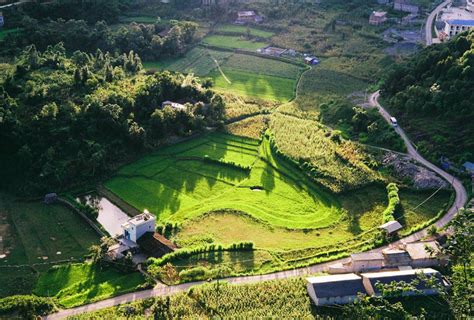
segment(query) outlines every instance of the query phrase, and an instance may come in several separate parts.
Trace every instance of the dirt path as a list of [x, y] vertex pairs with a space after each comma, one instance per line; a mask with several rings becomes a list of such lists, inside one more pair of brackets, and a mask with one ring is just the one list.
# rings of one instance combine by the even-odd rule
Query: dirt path
[[[204, 284], [200, 281], [172, 286], [159, 286], [152, 289], [126, 294], [94, 303], [70, 309], [60, 311], [54, 314], [45, 317], [45, 319], [60, 319], [79, 314], [98, 310], [138, 300], [160, 296], [166, 296], [186, 291], [193, 286]], [[467, 201], [467, 194], [461, 182], [450, 174], [442, 170], [425, 159], [418, 153], [405, 133], [399, 126], [395, 130], [405, 142], [409, 155], [419, 162], [438, 174], [452, 185], [456, 193], [456, 198], [453, 204], [446, 214], [434, 224], [438, 227], [443, 227], [454, 217], [457, 212]], [[312, 274], [324, 272], [328, 270], [329, 265], [336, 263], [345, 263], [349, 261], [349, 257], [328, 262], [301, 268], [262, 275], [234, 277], [220, 280], [233, 284], [244, 284], [265, 281], [283, 279], [306, 276]], [[376, 92], [370, 96], [369, 101], [372, 106], [377, 107], [384, 119], [390, 123], [390, 114], [378, 103], [379, 92]], [[427, 235], [427, 228], [393, 243], [408, 242], [418, 241]], [[380, 252], [389, 246], [385, 246], [368, 251], [371, 252]]]

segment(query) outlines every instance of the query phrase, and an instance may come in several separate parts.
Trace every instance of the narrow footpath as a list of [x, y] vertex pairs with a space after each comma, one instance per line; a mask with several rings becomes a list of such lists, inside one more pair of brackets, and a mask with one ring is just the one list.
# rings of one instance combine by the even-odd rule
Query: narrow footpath
[[[62, 319], [71, 316], [115, 306], [133, 301], [161, 296], [167, 296], [186, 291], [193, 286], [205, 283], [200, 281], [171, 286], [159, 285], [152, 289], [140, 291], [122, 295], [86, 305], [70, 309], [61, 310], [44, 318], [49, 320]], [[405, 143], [407, 148], [408, 154], [423, 165], [435, 172], [451, 184], [456, 194], [455, 201], [444, 216], [434, 224], [439, 228], [443, 227], [451, 221], [459, 209], [463, 207], [467, 201], [467, 193], [462, 184], [457, 178], [444, 171], [422, 157], [417, 151], [403, 130], [399, 126], [394, 129], [401, 137]], [[336, 263], [345, 263], [349, 261], [349, 257], [332, 261], [301, 268], [261, 275], [226, 278], [218, 280], [233, 284], [245, 284], [273, 280], [307, 276], [312, 274], [324, 272], [328, 270], [329, 265]], [[378, 91], [369, 96], [369, 102], [372, 107], [376, 107], [386, 121], [390, 123], [390, 115], [379, 103], [379, 93]], [[427, 234], [427, 228], [426, 228], [400, 240], [392, 244], [396, 244], [402, 242], [413, 242], [424, 238]], [[385, 246], [368, 251], [371, 252], [380, 252], [389, 246]]]

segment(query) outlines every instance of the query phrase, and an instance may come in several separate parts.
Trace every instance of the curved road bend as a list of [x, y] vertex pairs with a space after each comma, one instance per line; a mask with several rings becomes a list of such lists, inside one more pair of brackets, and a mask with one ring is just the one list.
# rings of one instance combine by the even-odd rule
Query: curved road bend
[[[205, 283], [201, 281], [171, 286], [159, 285], [152, 289], [130, 293], [75, 308], [62, 310], [58, 312], [45, 317], [45, 319], [52, 320], [59, 319], [87, 312], [94, 311], [138, 300], [160, 296], [167, 296], [188, 290], [190, 287]], [[454, 216], [459, 208], [463, 207], [467, 200], [467, 194], [461, 182], [451, 175], [442, 170], [423, 158], [416, 150], [402, 129], [398, 127], [394, 129], [402, 138], [406, 144], [409, 155], [447, 180], [453, 187], [456, 193], [456, 199], [452, 206], [444, 216], [434, 224], [438, 227], [445, 226]], [[327, 271], [330, 264], [338, 263], [345, 263], [349, 261], [349, 257], [332, 261], [301, 268], [262, 275], [234, 277], [220, 280], [229, 283], [237, 284], [252, 283], [264, 281], [290, 278], [299, 277]], [[377, 107], [384, 118], [390, 122], [390, 114], [378, 103], [379, 92], [376, 92], [369, 97], [369, 101], [372, 106]], [[405, 242], [413, 242], [423, 238], [427, 235], [426, 228], [394, 243]], [[388, 246], [372, 249], [368, 252], [380, 252]]]
[[425, 29], [426, 45], [429, 46], [433, 44], [432, 29], [434, 20], [440, 11], [445, 7], [453, 1], [451, 0], [447, 0], [445, 1], [444, 1], [433, 10], [428, 17], [426, 22]]

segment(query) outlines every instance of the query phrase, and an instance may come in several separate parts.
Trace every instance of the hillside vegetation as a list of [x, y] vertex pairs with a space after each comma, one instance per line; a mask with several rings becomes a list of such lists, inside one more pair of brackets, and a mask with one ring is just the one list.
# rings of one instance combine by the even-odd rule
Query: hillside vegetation
[[394, 67], [384, 81], [382, 87], [382, 95], [388, 103], [391, 111], [398, 117], [401, 124], [408, 132], [421, 151], [436, 162], [441, 155], [460, 163], [474, 160], [474, 110], [473, 106], [474, 96], [474, 31], [463, 34], [445, 44], [428, 47], [411, 59]]

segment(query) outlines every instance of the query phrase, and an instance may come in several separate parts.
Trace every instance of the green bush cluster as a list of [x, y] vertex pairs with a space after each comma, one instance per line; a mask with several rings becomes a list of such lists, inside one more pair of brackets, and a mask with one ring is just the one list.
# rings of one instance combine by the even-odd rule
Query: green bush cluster
[[185, 270], [182, 270], [179, 274], [180, 279], [187, 282], [190, 281], [196, 281], [203, 280], [220, 278], [232, 275], [232, 270], [227, 267], [221, 267], [214, 269], [210, 269], [203, 266], [198, 266], [193, 268]]
[[150, 259], [151, 264], [159, 265], [163, 265], [176, 259], [184, 259], [196, 254], [227, 251], [252, 251], [254, 247], [253, 242], [240, 242], [236, 243], [233, 243], [227, 246], [224, 246], [220, 244], [211, 244], [206, 246], [202, 246], [193, 248], [185, 248], [177, 250], [162, 257], [157, 259]]
[[159, 225], [156, 227], [156, 231], [160, 234], [166, 237], [174, 234], [178, 232], [180, 228], [180, 224], [176, 223], [173, 223], [167, 222], [163, 225]]
[[39, 315], [44, 315], [49, 314], [56, 310], [55, 304], [51, 298], [39, 297], [32, 295], [15, 295], [0, 299], [0, 318], [5, 315], [8, 316], [13, 314], [17, 314], [23, 319], [35, 319]]
[[387, 208], [384, 210], [383, 215], [383, 223], [384, 223], [395, 220], [395, 214], [396, 212], [399, 208], [401, 201], [400, 203], [399, 193], [398, 195], [399, 189], [395, 183], [389, 183], [386, 188], [388, 193], [388, 198], [389, 202]]

